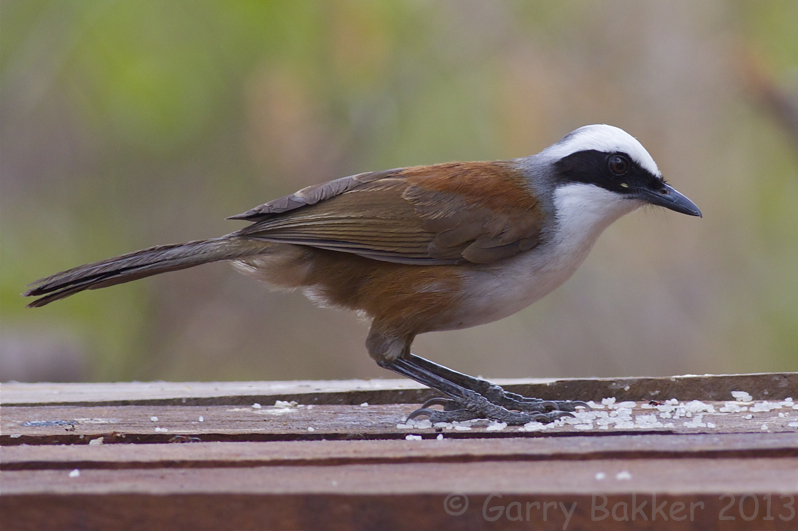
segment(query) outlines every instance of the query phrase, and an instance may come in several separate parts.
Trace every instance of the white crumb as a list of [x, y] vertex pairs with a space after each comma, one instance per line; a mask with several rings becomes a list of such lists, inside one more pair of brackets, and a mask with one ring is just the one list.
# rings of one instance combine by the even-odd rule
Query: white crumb
[[774, 402], [763, 401], [755, 404], [750, 408], [750, 411], [755, 412], [766, 412], [770, 411], [774, 409], [781, 409], [782, 405], [778, 403]]
[[625, 470], [624, 471], [618, 472], [616, 475], [616, 480], [630, 480], [632, 477], [631, 473]]
[[427, 419], [418, 420], [412, 419], [408, 419], [404, 423], [396, 425], [397, 429], [426, 429], [432, 427], [432, 423]]
[[597, 472], [595, 475], [595, 479], [599, 481], [600, 481], [606, 478], [606, 474], [603, 472]]
[[252, 406], [256, 411], [257, 414], [274, 415], [281, 415], [296, 412], [298, 408], [302, 407], [294, 401], [285, 401], [277, 400], [273, 407], [262, 409], [261, 405], [256, 403]]
[[615, 403], [616, 399], [615, 397], [608, 397], [610, 398], [606, 398], [602, 399], [601, 403], [606, 406], [612, 408], [613, 404]]
[[159, 420], [157, 416], [151, 416], [150, 419], [153, 422], [157, 422]]
[[155, 432], [168, 432], [168, 430], [167, 428], [159, 427], [155, 427]]
[[364, 402], [360, 404], [360, 407], [368, 407], [368, 402]]
[[70, 473], [69, 471], [68, 477], [72, 478], [76, 478], [80, 476], [80, 470], [78, 469], [73, 469]]
[[442, 433], [441, 433], [437, 435], [436, 440], [440, 441], [444, 440], [444, 437]]
[[315, 431], [315, 428], [311, 427], [308, 427], [307, 430], [308, 432], [312, 432]]
[[798, 422], [790, 422], [789, 424], [788, 422], [788, 427], [793, 427], [798, 428]]
[[719, 410], [720, 412], [735, 413], [748, 410], [748, 406], [742, 406], [735, 402], [727, 401]]
[[692, 420], [684, 422], [683, 426], [687, 428], [694, 428], [707, 427], [707, 423], [703, 422], [703, 414], [697, 414]]
[[768, 431], [769, 429], [768, 425], [766, 424], [762, 424], [760, 429], [762, 430], [760, 431]]
[[102, 445], [104, 441], [104, 438], [102, 437], [98, 437], [100, 438], [92, 439], [89, 441], [89, 445]]
[[486, 429], [488, 431], [500, 431], [506, 428], [507, 427], [507, 423], [503, 422], [496, 422], [494, 421], [489, 424]]
[[199, 416], [198, 419], [199, 422], [204, 422], [204, 418], [203, 416]]
[[732, 396], [738, 401], [743, 402], [751, 402], [752, 400], [752, 396], [748, 393], [744, 391], [731, 391]]
[[415, 435], [410, 434], [406, 435], [405, 439], [409, 441], [419, 441], [423, 439], [421, 435]]

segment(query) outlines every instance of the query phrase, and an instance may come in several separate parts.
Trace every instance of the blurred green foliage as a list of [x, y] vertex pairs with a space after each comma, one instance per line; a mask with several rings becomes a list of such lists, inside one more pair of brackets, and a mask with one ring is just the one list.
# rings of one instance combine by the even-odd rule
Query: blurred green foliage
[[[609, 229], [584, 267], [566, 286], [534, 307], [496, 324], [460, 332], [424, 336], [417, 342], [419, 352], [462, 370], [492, 376], [571, 376], [798, 370], [798, 145], [773, 116], [740, 65], [752, 59], [781, 87], [798, 99], [798, 3], [791, 0], [678, 2], [636, 1], [583, 2], [503, 1], [217, 1], [2, 0], [0, 14], [0, 379], [259, 379], [387, 376], [364, 353], [365, 326], [351, 315], [316, 309], [299, 294], [273, 293], [216, 265], [81, 295], [41, 310], [26, 310], [19, 294], [28, 282], [61, 269], [156, 244], [221, 235], [239, 226], [223, 218], [309, 184], [365, 170], [448, 161], [509, 158], [534, 153], [582, 124], [604, 122], [624, 127], [643, 141], [673, 184], [702, 206], [704, 221], [637, 214]], [[23, 370], [27, 359], [44, 355], [44, 369]]]

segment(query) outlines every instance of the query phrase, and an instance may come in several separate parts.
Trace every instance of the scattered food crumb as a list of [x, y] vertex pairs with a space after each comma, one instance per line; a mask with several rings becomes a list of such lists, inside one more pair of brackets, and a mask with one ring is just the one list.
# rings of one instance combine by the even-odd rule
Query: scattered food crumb
[[611, 407], [612, 407], [616, 400], [616, 398], [614, 397], [608, 397], [610, 398], [606, 398], [602, 399], [601, 403], [606, 406]]
[[770, 411], [774, 409], [781, 409], [782, 405], [774, 402], [763, 401], [753, 405], [750, 409], [750, 411], [755, 412], [766, 412]]
[[296, 412], [298, 408], [302, 407], [295, 401], [285, 401], [277, 400], [273, 407], [266, 408], [261, 410], [261, 406], [258, 404], [253, 405], [253, 409], [259, 409], [256, 414], [277, 415], [281, 415]]
[[500, 431], [506, 428], [507, 427], [507, 423], [503, 422], [495, 422], [495, 421], [490, 423], [487, 427], [487, 431]]
[[307, 431], [311, 432], [315, 431], [315, 428], [311, 427], [309, 427], [308, 426]]
[[751, 414], [749, 414], [744, 416], [744, 419], [749, 420], [753, 418], [753, 415]]
[[168, 432], [168, 430], [167, 428], [159, 427], [155, 427], [155, 432]]
[[703, 422], [703, 414], [697, 414], [693, 420], [687, 421], [683, 425], [688, 428], [694, 428], [707, 427], [707, 423]]
[[798, 428], [798, 422], [790, 422], [792, 423], [788, 423], [788, 427], [793, 427]]
[[151, 416], [150, 419], [153, 422], [157, 422], [159, 420], [157, 416]]
[[74, 469], [67, 475], [71, 478], [76, 478], [80, 476], [80, 470], [78, 469]]
[[[251, 407], [254, 409], [261, 409], [261, 404], [257, 403], [253, 403]], [[277, 406], [277, 403], [274, 405]], [[278, 403], [281, 401], [277, 401]]]
[[368, 402], [364, 402], [360, 404], [360, 407], [368, 407]]
[[738, 401], [743, 402], [748, 402], [752, 401], [752, 396], [748, 393], [744, 391], [731, 391], [732, 396]]
[[397, 429], [424, 429], [432, 427], [432, 423], [427, 419], [417, 420], [413, 419], [409, 419], [405, 421], [405, 423], [396, 425]]
[[718, 410], [722, 412], [735, 413], [748, 410], [748, 407], [739, 405], [735, 402], [728, 401]]
[[104, 438], [102, 437], [98, 437], [100, 438], [92, 439], [89, 441], [89, 445], [102, 445], [104, 441]]
[[762, 424], [761, 429], [761, 431], [768, 431], [769, 429], [768, 425], [766, 424]]
[[441, 433], [437, 435], [436, 440], [440, 441], [444, 440], [444, 437], [442, 433]]
[[203, 416], [199, 416], [198, 419], [199, 422], [204, 422], [204, 418]]
[[422, 436], [420, 435], [415, 435], [409, 434], [407, 435], [406, 435], [405, 439], [409, 441], [413, 441], [422, 440]]
[[618, 472], [616, 475], [616, 480], [630, 480], [632, 477], [631, 473], [625, 470], [624, 471]]
[[603, 472], [597, 472], [595, 475], [595, 479], [599, 481], [600, 481], [606, 478], [606, 474]]

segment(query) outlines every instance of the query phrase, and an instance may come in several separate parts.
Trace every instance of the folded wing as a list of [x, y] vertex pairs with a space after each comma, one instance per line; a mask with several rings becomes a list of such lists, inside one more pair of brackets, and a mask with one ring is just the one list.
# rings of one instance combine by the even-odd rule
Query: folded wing
[[462, 262], [491, 263], [531, 249], [539, 243], [543, 219], [539, 204], [529, 192], [524, 178], [514, 167], [512, 162], [473, 162], [443, 164], [360, 174], [309, 187], [231, 218], [252, 221], [252, 225], [237, 232], [242, 237], [301, 245], [355, 254], [372, 259], [398, 263], [424, 265], [454, 264]]

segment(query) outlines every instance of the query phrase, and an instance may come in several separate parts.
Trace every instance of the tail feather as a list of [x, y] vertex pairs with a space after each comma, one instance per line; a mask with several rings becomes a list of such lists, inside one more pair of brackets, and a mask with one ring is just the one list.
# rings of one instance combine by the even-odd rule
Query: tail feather
[[222, 237], [216, 239], [195, 241], [179, 244], [157, 246], [70, 269], [36, 281], [30, 287], [23, 295], [28, 296], [41, 297], [29, 303], [28, 307], [39, 307], [88, 289], [97, 289], [123, 283], [166, 272], [184, 269], [207, 263], [241, 258], [261, 253], [269, 243], [237, 238]]

